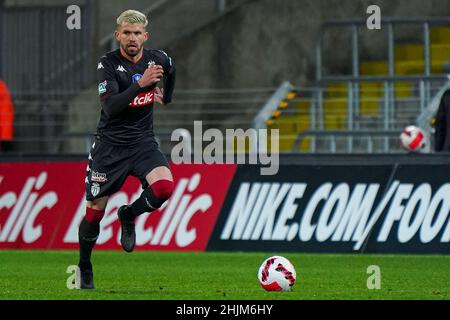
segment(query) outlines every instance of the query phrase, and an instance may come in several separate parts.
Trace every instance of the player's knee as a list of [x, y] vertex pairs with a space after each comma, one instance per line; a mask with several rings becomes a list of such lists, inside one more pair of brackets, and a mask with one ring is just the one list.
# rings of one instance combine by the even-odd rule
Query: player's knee
[[86, 208], [86, 212], [85, 219], [88, 223], [95, 224], [99, 224], [100, 222], [103, 218], [105, 214], [105, 209], [98, 209], [94, 207], [89, 207], [89, 204]]
[[165, 201], [169, 199], [172, 194], [174, 190], [174, 185], [173, 181], [167, 180], [158, 180], [151, 185], [151, 188], [154, 195], [157, 199], [164, 202]]
[[98, 198], [91, 201], [87, 201], [86, 205], [87, 207], [95, 210], [104, 211], [106, 208], [108, 200], [108, 197], [101, 197], [103, 198]]

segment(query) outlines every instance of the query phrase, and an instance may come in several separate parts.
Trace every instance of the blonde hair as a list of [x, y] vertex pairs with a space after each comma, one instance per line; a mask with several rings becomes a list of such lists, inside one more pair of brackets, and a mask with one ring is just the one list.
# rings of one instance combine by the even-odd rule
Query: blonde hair
[[148, 24], [148, 21], [146, 15], [136, 10], [127, 10], [122, 13], [119, 16], [116, 21], [118, 27], [122, 25], [122, 23], [128, 23], [132, 24], [139, 23], [143, 23], [145, 28]]

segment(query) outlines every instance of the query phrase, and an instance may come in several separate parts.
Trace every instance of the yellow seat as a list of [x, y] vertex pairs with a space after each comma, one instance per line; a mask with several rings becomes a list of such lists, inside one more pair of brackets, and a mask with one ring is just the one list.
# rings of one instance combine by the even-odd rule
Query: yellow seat
[[362, 82], [359, 87], [360, 93], [360, 97], [361, 99], [367, 97], [380, 97], [384, 95], [384, 84], [381, 82]]
[[296, 101], [295, 108], [297, 113], [301, 113], [303, 114], [308, 113], [309, 115], [311, 102], [309, 99], [298, 99], [300, 100]]
[[[295, 105], [295, 114], [281, 113], [280, 117], [275, 119], [273, 118], [266, 123], [269, 129], [279, 129], [279, 148], [280, 152], [291, 152], [296, 138], [299, 133], [309, 129], [310, 127], [310, 99], [298, 99], [289, 101], [289, 105], [284, 107], [284, 109], [288, 109], [292, 107], [291, 104]], [[300, 152], [309, 150], [309, 142], [303, 141]], [[270, 136], [268, 136], [268, 144], [270, 147]]]
[[280, 135], [279, 140], [279, 151], [282, 152], [291, 152], [297, 135]]
[[338, 98], [347, 97], [348, 84], [344, 82], [345, 83], [331, 83], [327, 85], [325, 93], [325, 97], [328, 98]]
[[413, 95], [414, 85], [414, 83], [409, 81], [398, 81], [394, 83], [394, 88], [396, 97], [409, 97]]
[[446, 61], [450, 61], [450, 38], [449, 38], [447, 43], [443, 44], [437, 43], [439, 44], [432, 44], [431, 47], [431, 59], [439, 61], [440, 60]]
[[333, 99], [324, 99], [324, 129], [343, 129], [346, 127], [347, 109], [347, 99], [341, 98], [337, 98]]
[[444, 43], [448, 44], [450, 40], [450, 27], [432, 27], [430, 31], [430, 37], [431, 43], [435, 44], [436, 43]]
[[388, 73], [388, 63], [385, 61], [372, 61], [368, 62], [362, 62], [360, 66], [360, 71], [361, 75], [376, 75], [380, 76], [389, 74]]
[[[424, 64], [424, 60], [397, 60], [394, 65], [395, 75], [423, 75], [425, 70]], [[361, 75], [384, 76], [388, 75], [388, 62], [377, 61], [375, 62], [365, 62], [361, 63]], [[445, 60], [431, 60], [431, 73], [443, 74], [445, 70], [445, 66], [448, 62]]]
[[[395, 67], [395, 71], [397, 75], [423, 75], [425, 70], [425, 65], [423, 60], [413, 60], [409, 61], [404, 61], [396, 62]], [[444, 73], [445, 66], [447, 62], [442, 60], [431, 60], [431, 73], [437, 73], [439, 74]]]
[[417, 43], [408, 43], [404, 44], [399, 44], [395, 45], [395, 61], [416, 60], [423, 60], [424, 56], [424, 48], [423, 44]]
[[366, 116], [370, 116], [379, 115], [382, 106], [381, 105], [382, 100], [379, 98], [367, 98], [369, 99], [364, 99], [360, 100], [360, 114]]

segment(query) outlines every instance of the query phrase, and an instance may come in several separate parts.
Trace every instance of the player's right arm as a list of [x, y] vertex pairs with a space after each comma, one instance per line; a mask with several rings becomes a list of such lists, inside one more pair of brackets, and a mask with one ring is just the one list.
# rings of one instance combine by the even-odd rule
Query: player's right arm
[[153, 64], [148, 68], [147, 68], [141, 78], [137, 81], [138, 85], [142, 88], [144, 87], [148, 87], [159, 82], [163, 76], [164, 72], [163, 67], [159, 65]]
[[138, 83], [134, 83], [123, 92], [119, 92], [119, 87], [115, 73], [114, 65], [104, 56], [100, 61], [97, 68], [98, 82], [99, 80], [98, 90], [100, 97], [101, 106], [108, 117], [112, 117], [116, 116], [126, 109], [128, 105], [136, 96], [140, 92], [141, 88]]

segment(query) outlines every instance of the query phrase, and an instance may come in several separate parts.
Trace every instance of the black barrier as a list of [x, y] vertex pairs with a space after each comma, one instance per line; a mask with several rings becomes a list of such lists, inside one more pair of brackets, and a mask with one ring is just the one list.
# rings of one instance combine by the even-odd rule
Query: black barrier
[[428, 162], [415, 160], [409, 165], [407, 157], [395, 162], [392, 158], [385, 158], [377, 164], [368, 156], [364, 162], [351, 159], [347, 162], [329, 156], [321, 165], [298, 165], [281, 163], [278, 174], [271, 176], [262, 176], [258, 166], [244, 165], [239, 166], [208, 245], [209, 250], [325, 252], [416, 253], [450, 253], [450, 165], [447, 157]]

